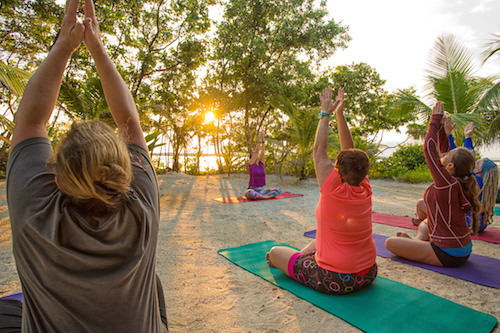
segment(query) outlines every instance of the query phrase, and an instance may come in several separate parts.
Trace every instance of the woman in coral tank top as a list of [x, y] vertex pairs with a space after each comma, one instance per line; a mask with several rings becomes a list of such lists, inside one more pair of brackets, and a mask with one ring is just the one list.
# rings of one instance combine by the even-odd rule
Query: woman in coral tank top
[[[266, 256], [270, 266], [276, 267], [302, 284], [324, 293], [337, 295], [351, 293], [364, 288], [371, 284], [377, 275], [376, 250], [372, 236], [372, 224], [371, 220], [372, 208], [372, 192], [367, 175], [370, 163], [367, 154], [363, 151], [354, 148], [353, 140], [343, 113], [343, 108], [345, 103], [344, 92], [341, 88], [334, 104], [331, 89], [326, 87], [320, 96], [321, 110], [314, 147], [314, 161], [316, 174], [321, 194], [316, 210], [317, 230], [317, 238], [300, 251], [287, 247], [273, 247]], [[329, 118], [334, 110], [336, 114], [341, 149], [334, 166], [327, 153]]]

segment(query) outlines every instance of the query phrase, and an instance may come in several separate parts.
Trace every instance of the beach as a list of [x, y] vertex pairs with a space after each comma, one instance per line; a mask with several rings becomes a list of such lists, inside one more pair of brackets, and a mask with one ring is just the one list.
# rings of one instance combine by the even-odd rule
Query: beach
[[[304, 231], [315, 229], [315, 210], [319, 197], [319, 191], [316, 179], [299, 180], [295, 177], [271, 175], [266, 176], [268, 187], [279, 187], [284, 191], [301, 194], [302, 197], [246, 203], [226, 204], [213, 200], [218, 197], [237, 196], [243, 194], [248, 184], [248, 174], [193, 176], [180, 173], [159, 174], [161, 200], [160, 231], [157, 250], [157, 272], [162, 281], [166, 301], [170, 332], [361, 332], [357, 328], [308, 302], [238, 267], [217, 254], [217, 250], [268, 240], [275, 240], [300, 248], [312, 240], [303, 236]], [[377, 256], [378, 275], [425, 291], [479, 311], [493, 315], [500, 320], [500, 290], [479, 285]], [[429, 184], [412, 184], [383, 180], [372, 180], [373, 212], [413, 217], [417, 200], [421, 198]], [[1, 181], [0, 189], [0, 297], [21, 291], [15, 267], [5, 193], [5, 181]], [[500, 259], [500, 244], [473, 240], [473, 253]], [[401, 230], [413, 236], [417, 231], [374, 223], [373, 233], [391, 237]], [[489, 228], [500, 229], [500, 216], [495, 216], [495, 221]], [[493, 332], [500, 332], [497, 326]]]

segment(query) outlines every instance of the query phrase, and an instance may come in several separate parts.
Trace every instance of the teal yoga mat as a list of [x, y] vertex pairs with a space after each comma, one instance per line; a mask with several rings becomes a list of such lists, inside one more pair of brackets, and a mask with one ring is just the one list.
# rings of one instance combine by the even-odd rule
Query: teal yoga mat
[[495, 327], [497, 320], [494, 316], [477, 311], [431, 294], [382, 277], [377, 277], [372, 286], [353, 294], [341, 296], [335, 296], [323, 294], [302, 285], [288, 277], [277, 269], [268, 266], [265, 259], [265, 254], [272, 246], [289, 246], [275, 241], [265, 241], [232, 248], [222, 249], [217, 252], [233, 263], [317, 306], [366, 332], [477, 332], [490, 332]]

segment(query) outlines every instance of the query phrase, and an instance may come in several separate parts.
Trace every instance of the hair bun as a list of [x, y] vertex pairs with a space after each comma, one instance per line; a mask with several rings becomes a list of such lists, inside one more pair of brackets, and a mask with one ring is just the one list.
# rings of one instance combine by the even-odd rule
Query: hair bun
[[129, 191], [129, 184], [130, 180], [127, 173], [123, 168], [116, 164], [112, 163], [111, 164], [98, 167], [98, 179], [94, 181], [94, 185], [98, 184], [100, 191], [106, 194], [116, 192], [121, 193], [125, 193]]

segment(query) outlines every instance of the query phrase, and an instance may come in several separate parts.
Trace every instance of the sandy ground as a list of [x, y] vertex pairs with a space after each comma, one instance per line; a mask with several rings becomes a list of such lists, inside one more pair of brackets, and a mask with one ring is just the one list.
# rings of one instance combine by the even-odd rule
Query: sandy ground
[[[157, 271], [162, 280], [166, 298], [170, 332], [360, 332], [357, 328], [293, 295], [232, 264], [217, 254], [218, 249], [243, 245], [249, 243], [267, 240], [276, 240], [301, 248], [311, 240], [303, 236], [304, 231], [315, 229], [314, 211], [319, 198], [319, 190], [315, 179], [300, 181], [293, 177], [267, 176], [268, 185], [295, 193], [302, 193], [303, 197], [253, 203], [225, 204], [212, 200], [217, 197], [241, 195], [247, 187], [248, 176], [244, 174], [196, 177], [183, 174], [172, 173], [159, 176], [162, 208], [157, 258]], [[379, 275], [426, 291], [479, 311], [491, 314], [500, 320], [500, 291], [383, 258], [377, 257]], [[414, 185], [390, 181], [372, 180], [373, 198], [373, 211], [382, 213], [413, 216], [416, 201], [421, 197], [428, 184]], [[12, 250], [11, 236], [5, 197], [5, 182], [0, 182], [0, 296], [20, 291]], [[500, 245], [474, 240], [474, 253], [500, 259]], [[373, 224], [373, 233], [391, 236], [398, 231], [405, 231], [414, 236], [416, 231], [377, 224]], [[495, 216], [495, 222], [489, 227], [500, 229], [500, 216]], [[498, 326], [493, 332], [500, 332]]]

